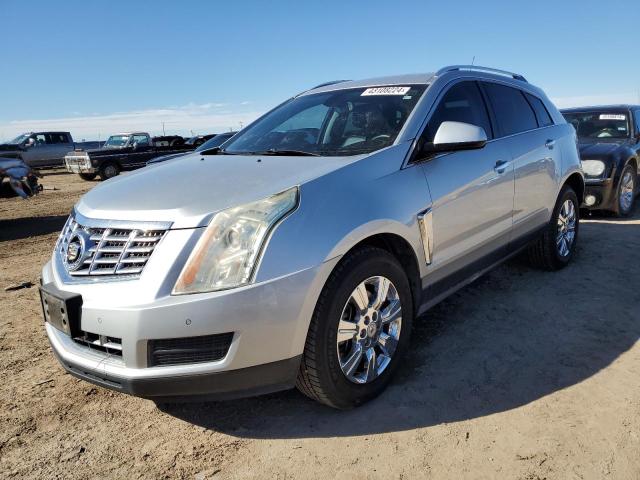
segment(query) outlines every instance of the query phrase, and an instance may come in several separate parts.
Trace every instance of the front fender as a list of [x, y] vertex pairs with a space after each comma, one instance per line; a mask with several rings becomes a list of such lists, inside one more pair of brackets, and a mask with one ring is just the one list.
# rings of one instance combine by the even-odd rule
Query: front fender
[[371, 236], [386, 233], [398, 235], [410, 244], [419, 262], [424, 265], [424, 256], [417, 221], [417, 214], [432, 205], [426, 180], [421, 169], [415, 166], [400, 169], [405, 153], [404, 149], [397, 146], [379, 154], [368, 157], [300, 186], [300, 204], [297, 210], [278, 226], [268, 243], [256, 275], [256, 281], [263, 281], [282, 276], [293, 272], [315, 267], [343, 255], [360, 242]]

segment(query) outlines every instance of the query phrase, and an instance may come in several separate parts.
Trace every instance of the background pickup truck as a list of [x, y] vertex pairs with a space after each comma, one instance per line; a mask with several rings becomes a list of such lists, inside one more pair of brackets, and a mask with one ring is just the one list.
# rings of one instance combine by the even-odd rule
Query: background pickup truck
[[85, 180], [93, 180], [98, 174], [103, 181], [115, 176], [124, 170], [131, 170], [145, 166], [148, 161], [159, 156], [174, 153], [187, 152], [193, 150], [196, 146], [184, 144], [184, 142], [168, 141], [168, 137], [161, 137], [151, 138], [149, 134], [144, 132], [136, 132], [132, 133], [123, 133], [110, 136], [101, 149], [86, 150], [78, 149], [67, 154], [64, 160], [66, 168], [69, 172], [78, 174]]
[[65, 156], [68, 152], [72, 151], [77, 147], [74, 143], [71, 134], [67, 132], [33, 132], [23, 134], [4, 144], [0, 145], [0, 155], [5, 158], [14, 158], [23, 160], [29, 166], [33, 168], [54, 167], [61, 167]]

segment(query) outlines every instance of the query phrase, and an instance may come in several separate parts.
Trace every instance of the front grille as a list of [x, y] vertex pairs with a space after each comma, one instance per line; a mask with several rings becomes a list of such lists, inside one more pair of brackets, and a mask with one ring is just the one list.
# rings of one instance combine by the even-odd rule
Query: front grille
[[150, 340], [148, 343], [148, 366], [164, 366], [188, 364], [215, 361], [220, 360], [225, 357], [230, 347], [233, 337], [233, 332], [228, 333], [204, 336], [180, 338]]
[[70, 166], [72, 165], [81, 166], [90, 166], [89, 163], [89, 157], [85, 155], [81, 156], [75, 156], [67, 155], [69, 156], [65, 156], [65, 163]]
[[94, 350], [100, 351], [107, 354], [115, 356], [122, 357], [122, 344], [121, 339], [118, 338], [95, 334], [87, 332], [81, 332], [81, 335], [73, 338], [75, 342]]
[[[71, 217], [63, 229], [57, 247], [57, 251], [68, 273], [73, 276], [136, 276], [141, 273], [159, 241], [163, 238], [166, 230], [137, 228], [100, 228], [83, 226]], [[70, 257], [69, 252], [70, 244], [74, 244], [73, 248], [79, 250], [77, 258]]]

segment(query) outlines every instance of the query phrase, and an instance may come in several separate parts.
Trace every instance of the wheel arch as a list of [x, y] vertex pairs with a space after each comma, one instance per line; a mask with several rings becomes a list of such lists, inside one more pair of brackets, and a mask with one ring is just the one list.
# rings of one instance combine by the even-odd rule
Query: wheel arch
[[406, 239], [395, 233], [385, 232], [371, 235], [357, 242], [344, 254], [343, 259], [347, 257], [353, 252], [358, 249], [367, 246], [377, 247], [386, 251], [393, 255], [399, 262], [406, 273], [410, 284], [413, 300], [415, 313], [419, 309], [422, 290], [419, 263], [418, 258], [414, 249]]
[[584, 178], [581, 174], [577, 172], [573, 172], [564, 181], [562, 186], [569, 185], [573, 189], [576, 194], [578, 199], [580, 206], [584, 200], [585, 186]]

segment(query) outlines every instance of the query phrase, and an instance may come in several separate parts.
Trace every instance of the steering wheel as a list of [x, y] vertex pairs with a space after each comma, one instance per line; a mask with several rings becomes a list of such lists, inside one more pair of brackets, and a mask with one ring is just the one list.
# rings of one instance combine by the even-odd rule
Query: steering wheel
[[618, 133], [615, 129], [611, 128], [606, 128], [601, 130], [601, 131], [597, 133], [596, 138], [607, 138], [614, 137]]

